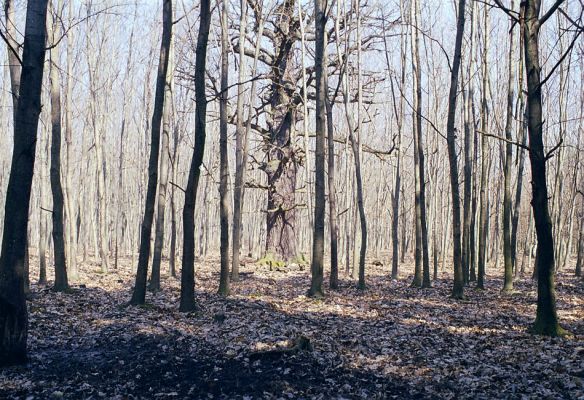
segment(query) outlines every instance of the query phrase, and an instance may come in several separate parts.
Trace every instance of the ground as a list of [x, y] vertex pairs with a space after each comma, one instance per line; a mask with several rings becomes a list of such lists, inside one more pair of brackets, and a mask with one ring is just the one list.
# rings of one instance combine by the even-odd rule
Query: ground
[[[342, 275], [340, 291], [328, 291], [324, 301], [305, 297], [310, 284], [309, 272], [296, 267], [273, 269], [248, 262], [242, 269], [242, 281], [232, 285], [232, 295], [225, 299], [216, 294], [220, 266], [216, 257], [197, 261], [197, 313], [178, 313], [179, 281], [171, 277], [162, 278], [163, 291], [148, 295], [146, 307], [127, 306], [133, 281], [133, 264], [128, 260], [114, 273], [100, 274], [97, 264], [83, 263], [80, 280], [73, 285], [71, 293], [63, 294], [33, 284], [30, 303], [29, 364], [0, 371], [0, 399], [152, 398], [157, 399], [278, 399], [313, 398], [317, 399], [452, 398], [484, 399], [497, 398], [584, 398], [584, 282], [566, 271], [558, 275], [558, 307], [562, 325], [575, 335], [567, 338], [549, 338], [531, 335], [526, 331], [535, 316], [536, 298], [534, 282], [527, 278], [518, 278], [514, 295], [500, 294], [502, 271], [490, 271], [484, 292], [467, 287], [467, 301], [450, 300], [451, 283], [445, 270], [431, 289], [410, 288], [411, 270], [404, 269], [398, 282], [388, 279], [390, 266], [368, 265], [367, 291], [358, 291], [355, 282]], [[309, 338], [313, 348], [283, 355], [266, 350], [286, 348], [299, 334]]]

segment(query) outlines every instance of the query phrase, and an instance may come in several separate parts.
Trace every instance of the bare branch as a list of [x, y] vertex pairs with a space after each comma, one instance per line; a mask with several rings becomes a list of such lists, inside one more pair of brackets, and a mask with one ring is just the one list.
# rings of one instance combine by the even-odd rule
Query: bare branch
[[502, 141], [516, 146], [524, 149], [529, 151], [530, 149], [529, 147], [519, 142], [514, 141], [506, 139], [506, 138], [492, 134], [487, 133], [479, 130], [477, 130], [477, 132], [484, 136], [489, 137], [491, 137]]

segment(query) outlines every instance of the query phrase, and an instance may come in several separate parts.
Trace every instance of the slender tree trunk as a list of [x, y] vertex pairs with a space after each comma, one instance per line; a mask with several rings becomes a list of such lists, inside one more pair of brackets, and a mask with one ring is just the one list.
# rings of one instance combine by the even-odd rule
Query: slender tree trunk
[[[517, 270], [516, 262], [517, 244], [517, 237], [522, 193], [525, 158], [525, 153], [523, 148], [517, 149], [518, 166], [514, 208], [512, 216], [512, 223], [511, 240], [513, 269]], [[521, 142], [524, 147], [527, 143], [527, 131], [525, 107], [525, 97], [523, 93], [524, 81], [524, 69], [519, 66], [518, 88], [519, 109], [518, 116], [518, 131], [521, 132]], [[521, 49], [523, 45], [523, 24], [520, 24], [519, 47]], [[520, 56], [520, 60], [519, 65], [523, 65], [523, 52], [519, 50]]]
[[[171, 277], [176, 278], [176, 264], [177, 234], [176, 209], [175, 190], [174, 186], [171, 190], [171, 235], [169, 257], [169, 273]], [[177, 128], [175, 125], [173, 132], [174, 140], [174, 144], [172, 164], [172, 170], [173, 182], [176, 182], [178, 158], [177, 159], [178, 136]]]
[[228, 188], [229, 174], [227, 125], [228, 123], [228, 80], [229, 68], [228, 53], [230, 45], [228, 35], [228, 7], [227, 0], [222, 0], [221, 15], [221, 92], [219, 100], [220, 112], [220, 181], [219, 185], [220, 201], [220, 281], [218, 293], [226, 297], [229, 293], [229, 209]]
[[148, 180], [144, 214], [141, 226], [139, 257], [134, 289], [130, 304], [140, 305], [145, 303], [146, 285], [150, 252], [150, 244], [158, 179], [158, 164], [160, 148], [160, 135], [164, 109], [165, 92], [168, 70], [172, 32], [172, 0], [163, 0], [163, 28], [156, 85], [155, 101], [152, 118], [151, 129], [151, 147], [148, 171]]
[[126, 127], [130, 118], [128, 106], [128, 92], [131, 85], [133, 74], [132, 70], [134, 30], [137, 14], [137, 4], [135, 5], [134, 22], [130, 33], [128, 55], [126, 66], [124, 84], [124, 90], [122, 104], [122, 118], [120, 132], [120, 149], [118, 161], [118, 189], [117, 194], [118, 198], [115, 225], [115, 240], [114, 249], [115, 253], [114, 264], [114, 269], [118, 269], [119, 255], [119, 251], [123, 244], [125, 238], [127, 222], [126, 209], [126, 199], [124, 187], [124, 147], [126, 135]]
[[[64, 199], [61, 181], [61, 85], [57, 64], [59, 57], [58, 47], [52, 47], [50, 51], [50, 86], [51, 108], [51, 129], [52, 127], [51, 150], [50, 180], [51, 186], [53, 203], [52, 218], [52, 232], [54, 251], [55, 278], [54, 289], [57, 291], [66, 291], [69, 287], [67, 273], [67, 267], [64, 236]], [[60, 32], [58, 19], [58, 14], [61, 9], [61, 1], [57, 1], [56, 7], [53, 11], [53, 21], [49, 28], [52, 44], [60, 36]]]
[[422, 125], [422, 78], [419, 53], [419, 35], [418, 30], [420, 27], [420, 8], [418, 0], [414, 0], [413, 4], [414, 6], [413, 14], [414, 18], [414, 39], [412, 43], [413, 53], [413, 62], [415, 89], [415, 101], [416, 113], [415, 145], [417, 148], [419, 191], [418, 202], [420, 226], [422, 254], [422, 278], [421, 287], [426, 288], [431, 287], [430, 274], [429, 251], [426, 211], [426, 186], [424, 144]]
[[326, 24], [325, 5], [325, 0], [315, 0], [315, 23], [316, 41], [315, 45], [316, 93], [316, 141], [315, 164], [315, 206], [311, 271], [312, 278], [309, 296], [319, 298], [324, 296], [323, 283], [324, 243], [325, 215], [326, 200], [325, 195], [325, 148], [326, 114], [326, 77], [324, 61], [325, 57], [325, 28]]
[[[237, 93], [237, 105], [236, 113], [237, 117], [236, 134], [236, 154], [235, 158], [236, 166], [235, 171], [233, 216], [232, 233], [232, 256], [231, 279], [235, 282], [239, 281], [239, 271], [241, 240], [241, 229], [243, 200], [245, 167], [244, 158], [244, 143], [245, 139], [244, 118], [244, 84], [246, 65], [246, 59], [243, 44], [239, 48], [239, 69]], [[240, 24], [239, 35], [240, 39], [246, 37], [247, 11], [247, 0], [240, 0]]]
[[482, 87], [481, 114], [481, 171], [480, 194], [479, 239], [478, 248], [479, 246], [478, 257], [478, 272], [477, 289], [484, 289], [485, 268], [487, 255], [488, 215], [488, 185], [487, 181], [489, 161], [488, 158], [488, 143], [485, 134], [488, 127], [488, 112], [487, 101], [488, 79], [488, 38], [489, 34], [488, 29], [488, 13], [487, 6], [483, 6], [484, 39], [485, 43], [483, 46], [482, 75], [483, 82]]
[[422, 287], [422, 257], [423, 253], [422, 234], [421, 201], [421, 189], [419, 148], [418, 144], [419, 138], [419, 134], [418, 129], [422, 128], [417, 123], [418, 113], [421, 109], [421, 104], [417, 104], [420, 100], [417, 96], [417, 72], [418, 68], [416, 63], [418, 60], [415, 55], [417, 48], [417, 31], [418, 27], [416, 23], [415, 8], [416, 10], [416, 0], [410, 0], [410, 11], [411, 59], [413, 82], [412, 88], [413, 94], [414, 111], [412, 114], [412, 122], [414, 157], [414, 255], [414, 276], [411, 287]]
[[578, 237], [577, 258], [575, 269], [575, 275], [582, 277], [582, 267], [584, 255], [584, 199], [582, 199], [581, 202], [582, 203], [580, 215], [580, 220]]
[[[67, 234], [65, 235], [66, 241], [69, 280], [78, 280], [77, 252], [77, 241], [78, 231], [75, 218], [75, 214], [73, 200], [73, 191], [72, 176], [74, 172], [71, 154], [73, 149], [72, 106], [73, 72], [73, 31], [67, 32], [67, 57], [66, 55], [67, 69], [65, 99], [65, 163], [64, 178], [65, 216]], [[68, 2], [68, 14], [69, 24], [72, 25], [72, 2]]]
[[[325, 92], [326, 96], [327, 126], [328, 160], [327, 166], [328, 170], [328, 189], [329, 211], [330, 248], [331, 265], [330, 284], [330, 289], [338, 289], [338, 235], [339, 231], [338, 224], [335, 176], [335, 162], [334, 139], [333, 106], [328, 96], [328, 78], [327, 69], [323, 67], [324, 79], [326, 87]], [[326, 66], [326, 54], [323, 55], [323, 62]]]
[[461, 57], [462, 41], [464, 32], [465, 18], [465, 0], [458, 0], [457, 29], [454, 56], [452, 65], [449, 98], [449, 102], [447, 124], [447, 143], [449, 158], [451, 190], [452, 202], [452, 209], [453, 251], [454, 283], [453, 287], [452, 297], [459, 299], [464, 298], [464, 284], [461, 260], [461, 232], [460, 209], [460, 194], [458, 178], [458, 163], [457, 159], [455, 125], [458, 81]]
[[[512, 205], [511, 192], [511, 168], [513, 156], [512, 141], [513, 116], [515, 78], [514, 41], [514, 32], [511, 28], [509, 35], [508, 68], [508, 81], [507, 110], [505, 132], [505, 136], [508, 142], [505, 145], [504, 174], [503, 228], [504, 266], [504, 281], [503, 292], [509, 292], [513, 290], [513, 263], [512, 259], [511, 222]], [[510, 9], [514, 9], [514, 0], [510, 1]]]
[[41, 105], [41, 95], [46, 39], [47, 0], [37, 0], [28, 3], [27, 8], [24, 47], [22, 60], [23, 64], [18, 101], [14, 124], [14, 141], [12, 162], [6, 196], [2, 244], [0, 259], [0, 366], [24, 363], [27, 357], [28, 318], [23, 280], [27, 238], [29, 206], [34, 167], [37, 132]]
[[207, 101], [205, 93], [205, 80], [207, 48], [211, 18], [210, 0], [200, 0], [200, 20], [195, 59], [196, 65], [194, 81], [195, 85], [196, 114], [195, 119], [195, 144], [185, 192], [185, 201], [183, 211], [183, 263], [181, 277], [180, 312], [192, 312], [196, 306], [194, 291], [195, 280], [194, 273], [194, 223], [196, 196], [200, 175], [200, 169], [203, 159], [206, 135], [206, 115]]
[[152, 268], [149, 289], [155, 292], [160, 290], [160, 276], [164, 237], [165, 213], [167, 201], [169, 173], [170, 141], [170, 133], [172, 126], [173, 83], [174, 66], [173, 53], [173, 42], [171, 33], [170, 49], [168, 55], [169, 59], [166, 74], [164, 93], [164, 99], [162, 121], [162, 135], [160, 139], [159, 175], [157, 208], [155, 230], [155, 236], [152, 263]]
[[464, 92], [465, 101], [464, 110], [464, 184], [463, 213], [462, 263], [465, 283], [470, 282], [471, 246], [471, 233], [472, 223], [471, 202], [473, 178], [472, 175], [472, 139], [471, 125], [473, 129], [472, 119], [472, 99], [474, 95], [472, 79], [474, 54], [473, 55], [474, 41], [474, 2], [471, 2], [470, 9], [470, 41], [468, 53], [467, 70], [468, 90]]

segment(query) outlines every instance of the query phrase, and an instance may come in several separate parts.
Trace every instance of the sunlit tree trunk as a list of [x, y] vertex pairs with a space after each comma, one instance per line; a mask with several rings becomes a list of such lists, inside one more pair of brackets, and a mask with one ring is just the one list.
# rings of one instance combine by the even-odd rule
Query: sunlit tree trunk
[[51, 154], [50, 179], [53, 203], [52, 216], [52, 231], [54, 254], [55, 277], [54, 288], [57, 291], [66, 291], [69, 287], [67, 273], [67, 266], [64, 236], [64, 198], [61, 180], [61, 81], [58, 69], [59, 57], [58, 47], [55, 47], [55, 41], [59, 38], [60, 34], [59, 14], [61, 10], [62, 1], [58, 0], [54, 6], [52, 22], [48, 29], [53, 45], [50, 51], [50, 64], [49, 62], [50, 76], [51, 118]]
[[[245, 133], [244, 122], [244, 83], [246, 68], [246, 62], [244, 50], [244, 46], [239, 46], [239, 68], [237, 92], [236, 124], [236, 143], [234, 191], [233, 198], [234, 203], [233, 210], [232, 239], [232, 250], [231, 279], [235, 282], [239, 281], [239, 267], [240, 259], [242, 214], [245, 170], [246, 169], [244, 151]], [[247, 0], [240, 0], [240, 17], [239, 38], [246, 38], [247, 11]]]

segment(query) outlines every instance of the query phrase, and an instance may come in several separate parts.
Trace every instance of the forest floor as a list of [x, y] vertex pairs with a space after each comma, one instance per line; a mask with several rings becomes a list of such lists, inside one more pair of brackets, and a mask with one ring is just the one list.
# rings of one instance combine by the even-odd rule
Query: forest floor
[[[305, 297], [310, 280], [309, 271], [297, 268], [275, 271], [249, 263], [243, 268], [240, 282], [232, 284], [232, 295], [226, 299], [217, 295], [218, 260], [209, 258], [206, 262], [197, 262], [197, 298], [200, 308], [193, 314], [178, 313], [179, 280], [167, 277], [162, 280], [163, 291], [148, 295], [146, 307], [127, 307], [135, 271], [129, 261], [117, 271], [103, 275], [96, 264], [83, 264], [80, 279], [69, 294], [63, 294], [33, 284], [30, 303], [29, 364], [0, 371], [0, 399], [137, 399], [221, 398], [238, 399], [279, 399], [312, 398], [318, 399], [443, 398], [535, 398], [539, 399], [584, 398], [584, 282], [566, 271], [557, 277], [558, 312], [563, 326], [575, 335], [568, 338], [545, 338], [526, 332], [536, 313], [536, 286], [529, 278], [516, 279], [516, 294], [501, 295], [502, 282], [490, 270], [485, 291], [467, 288], [467, 301], [450, 300], [451, 281], [444, 272], [431, 289], [410, 288], [411, 271], [403, 270], [399, 281], [390, 281], [386, 267], [368, 265], [367, 291], [359, 292], [354, 282], [343, 275], [340, 291], [328, 291], [324, 301]], [[284, 348], [300, 334], [310, 339], [311, 348], [288, 353], [268, 350]]]

